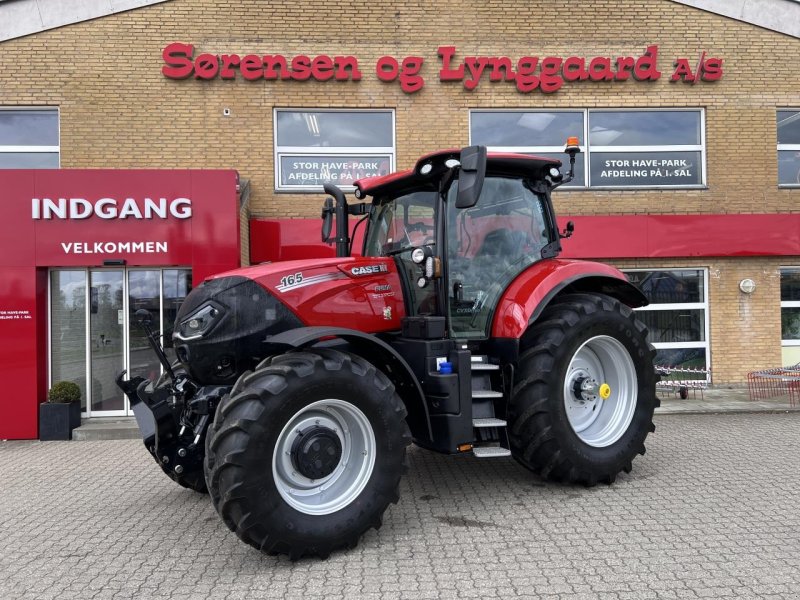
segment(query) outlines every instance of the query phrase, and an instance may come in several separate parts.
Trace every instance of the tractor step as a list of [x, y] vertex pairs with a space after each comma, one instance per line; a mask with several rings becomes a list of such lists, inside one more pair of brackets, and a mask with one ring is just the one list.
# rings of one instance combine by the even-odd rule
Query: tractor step
[[473, 427], [477, 428], [500, 427], [504, 427], [508, 424], [505, 420], [494, 418], [474, 418], [473, 421]]
[[485, 399], [502, 398], [504, 393], [498, 391], [490, 390], [472, 390], [472, 398], [477, 399]]
[[471, 371], [496, 371], [500, 369], [499, 365], [489, 363], [473, 362], [471, 364]]
[[474, 456], [481, 458], [489, 458], [510, 456], [511, 452], [509, 449], [497, 446], [484, 446], [480, 447], [473, 447], [472, 451]]

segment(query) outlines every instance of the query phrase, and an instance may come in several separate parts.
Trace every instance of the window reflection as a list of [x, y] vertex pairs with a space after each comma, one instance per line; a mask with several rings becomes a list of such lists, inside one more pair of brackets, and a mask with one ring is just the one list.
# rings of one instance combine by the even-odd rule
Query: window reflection
[[800, 144], [800, 110], [795, 110], [791, 111], [777, 111], [777, 132], [778, 144]]
[[319, 112], [293, 111], [278, 111], [276, 121], [278, 146], [320, 147], [389, 147], [393, 145], [392, 117], [390, 112], [370, 111], [341, 111]]
[[0, 145], [15, 146], [59, 146], [58, 110], [15, 110], [0, 110]]
[[68, 381], [78, 384], [81, 390], [81, 402], [82, 410], [86, 411], [86, 400], [87, 396], [86, 377], [86, 271], [64, 271], [51, 272], [51, 360], [51, 382]]
[[699, 145], [701, 141], [701, 120], [699, 111], [601, 111], [591, 110], [589, 114], [589, 144], [597, 146], [652, 146], [675, 145]]
[[523, 147], [544, 146], [563, 147], [568, 136], [583, 135], [583, 112], [480, 112], [472, 112], [471, 119], [471, 143], [489, 146], [518, 146]]

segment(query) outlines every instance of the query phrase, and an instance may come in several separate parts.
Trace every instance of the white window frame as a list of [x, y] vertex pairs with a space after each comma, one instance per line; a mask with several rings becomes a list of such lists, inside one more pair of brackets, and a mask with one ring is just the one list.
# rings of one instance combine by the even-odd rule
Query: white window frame
[[665, 272], [698, 271], [703, 272], [703, 302], [691, 303], [663, 303], [651, 304], [634, 310], [644, 312], [653, 311], [688, 310], [704, 310], [704, 341], [686, 342], [651, 342], [657, 350], [666, 349], [705, 349], [706, 367], [709, 371], [706, 380], [711, 381], [710, 373], [711, 357], [710, 331], [709, 296], [709, 270], [705, 267], [679, 267], [671, 268], [667, 267], [622, 269], [623, 273], [642, 272]]
[[[777, 151], [795, 151], [800, 152], [800, 143], [796, 144], [783, 144], [777, 143]], [[797, 183], [781, 183], [779, 180], [778, 185], [779, 188], [800, 188], [800, 181]], [[776, 120], [778, 111], [797, 111], [797, 114], [795, 118], [800, 118], [800, 109], [796, 108], [785, 108], [781, 107], [776, 110]], [[777, 120], [776, 122], [776, 137], [777, 135]], [[800, 180], [800, 173], [798, 173], [798, 177]]]
[[[390, 155], [390, 172], [395, 172], [396, 150], [396, 116], [395, 109], [387, 108], [349, 108], [325, 109], [308, 107], [302, 108], [273, 108], [273, 121], [274, 191], [279, 192], [292, 193], [323, 192], [323, 185], [293, 186], [281, 185], [281, 158], [295, 156], [334, 156], [338, 155], [369, 158], [378, 155]], [[328, 147], [278, 146], [278, 116], [280, 112], [349, 113], [389, 113], [391, 117], [392, 147], [348, 147], [336, 146]], [[354, 186], [339, 185], [343, 192], [351, 192], [355, 190]]]
[[[472, 145], [472, 114], [481, 112], [536, 113], [583, 112], [583, 127], [580, 150], [585, 154], [584, 184], [559, 187], [559, 191], [594, 190], [663, 189], [707, 189], [706, 127], [705, 108], [701, 107], [607, 108], [577, 109], [550, 109], [537, 107], [524, 109], [469, 109], [469, 138]], [[589, 142], [589, 120], [591, 112], [700, 112], [700, 144], [694, 145], [615, 146], [592, 146]], [[624, 185], [604, 186], [591, 184], [591, 156], [595, 153], [640, 152], [670, 152], [673, 151], [699, 151], [701, 155], [701, 180], [700, 184], [676, 185]], [[494, 152], [563, 153], [565, 146], [489, 146], [488, 150]], [[565, 167], [569, 163], [565, 160]]]
[[61, 138], [60, 125], [60, 108], [52, 106], [0, 106], [0, 111], [4, 112], [25, 111], [56, 111], [58, 128], [58, 136], [59, 144], [54, 146], [30, 145], [4, 145], [0, 144], [0, 153], [57, 153], [58, 157], [58, 168], [60, 168], [60, 142]]
[[[800, 300], [793, 300], [785, 301], [781, 299], [780, 301], [781, 315], [784, 308], [800, 308]], [[781, 347], [793, 347], [800, 346], [800, 339], [794, 340], [785, 339], [781, 335]], [[800, 270], [800, 266], [783, 265], [779, 267], [779, 274], [782, 279], [783, 271], [791, 269], [796, 270]]]
[[[707, 187], [706, 174], [706, 141], [705, 132], [706, 128], [705, 115], [705, 109], [701, 107], [664, 107], [650, 108], [643, 107], [639, 108], [600, 108], [588, 109], [586, 126], [588, 131], [590, 117], [592, 112], [696, 112], [700, 112], [700, 144], [686, 145], [665, 145], [629, 146], [593, 146], [589, 143], [589, 149], [586, 161], [586, 169], [589, 188], [598, 190], [619, 189], [702, 189]], [[680, 151], [699, 151], [701, 155], [701, 180], [700, 184], [674, 185], [617, 185], [611, 186], [591, 185], [591, 158], [592, 154], [628, 152], [644, 153], [667, 152], [678, 152]], [[587, 134], [587, 143], [589, 139]]]

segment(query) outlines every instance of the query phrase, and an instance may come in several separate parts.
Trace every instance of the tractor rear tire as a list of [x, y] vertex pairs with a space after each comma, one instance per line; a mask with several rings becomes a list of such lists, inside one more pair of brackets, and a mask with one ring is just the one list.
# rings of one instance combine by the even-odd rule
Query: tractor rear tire
[[354, 547], [367, 529], [381, 527], [382, 517], [389, 504], [398, 502], [400, 477], [407, 470], [406, 449], [411, 440], [405, 407], [388, 378], [362, 357], [334, 350], [317, 348], [274, 356], [263, 361], [254, 371], [241, 376], [229, 395], [220, 404], [206, 440], [205, 474], [212, 501], [226, 525], [243, 541], [268, 554], [287, 554], [293, 561], [308, 554], [324, 558], [337, 548]]
[[591, 486], [599, 482], [612, 483], [621, 471], [630, 472], [634, 457], [645, 452], [645, 437], [656, 428], [652, 422], [654, 410], [660, 403], [655, 394], [656, 375], [653, 363], [655, 351], [646, 339], [647, 330], [628, 307], [607, 295], [583, 293], [568, 295], [546, 309], [522, 339], [522, 350], [509, 409], [511, 453], [517, 461], [546, 479]]

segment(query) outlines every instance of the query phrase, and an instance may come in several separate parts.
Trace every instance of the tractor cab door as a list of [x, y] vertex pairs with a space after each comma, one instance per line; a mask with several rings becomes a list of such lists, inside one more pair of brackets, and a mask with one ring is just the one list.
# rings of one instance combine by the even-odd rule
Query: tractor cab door
[[437, 224], [435, 208], [439, 193], [432, 190], [422, 190], [408, 193], [394, 198], [377, 202], [372, 208], [364, 251], [364, 256], [393, 256], [397, 265], [403, 287], [403, 292], [407, 316], [436, 314], [437, 306], [435, 286], [430, 284], [420, 288], [417, 283], [420, 275], [420, 267], [411, 260], [411, 254], [414, 249], [421, 246], [430, 246], [435, 252], [435, 235]]
[[548, 215], [546, 198], [541, 194], [534, 192], [523, 179], [486, 176], [477, 204], [468, 208], [457, 208], [457, 181], [453, 182], [446, 200], [447, 278], [448, 306], [451, 335], [457, 338], [488, 338], [493, 313], [502, 294], [511, 282], [526, 268], [542, 258], [542, 249], [556, 239], [557, 234]]

